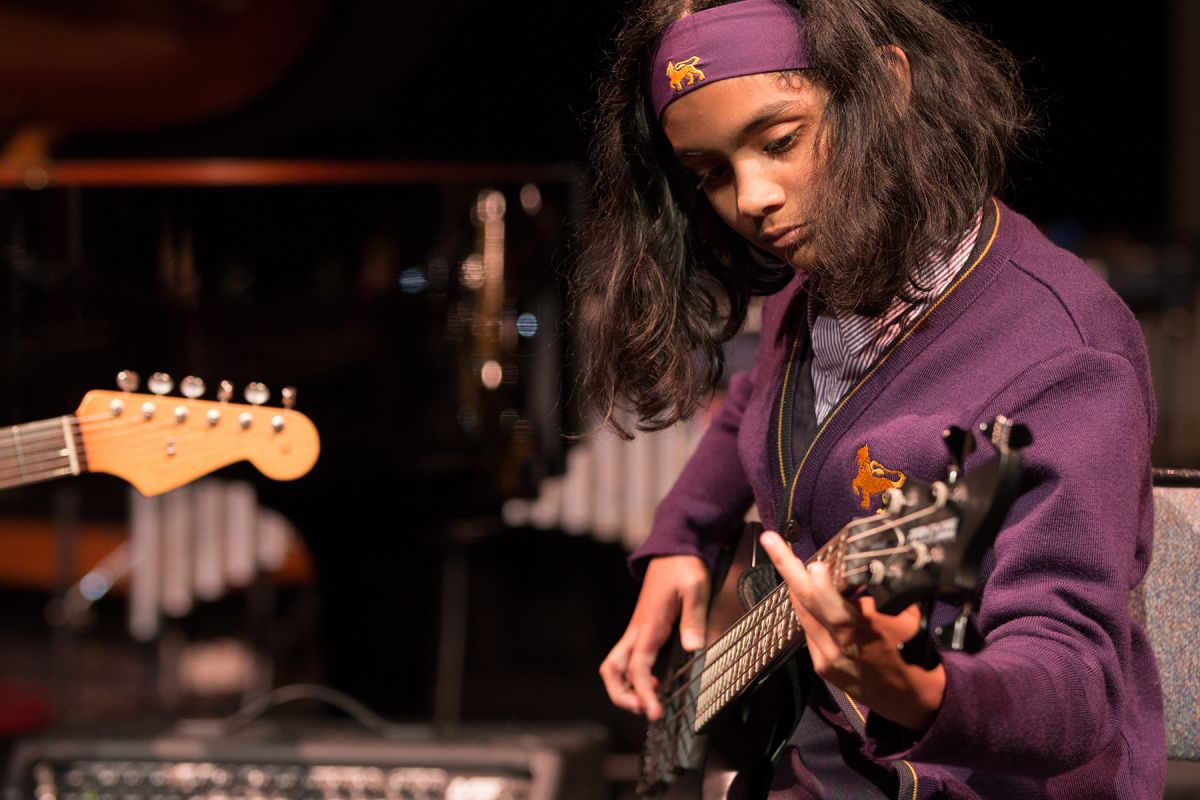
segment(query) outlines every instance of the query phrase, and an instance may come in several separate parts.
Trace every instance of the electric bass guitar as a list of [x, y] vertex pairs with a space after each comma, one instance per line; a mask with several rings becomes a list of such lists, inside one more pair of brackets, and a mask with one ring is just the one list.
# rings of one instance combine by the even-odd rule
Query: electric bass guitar
[[180, 387], [183, 397], [168, 397], [174, 383], [167, 374], [157, 373], [147, 382], [152, 394], [136, 394], [137, 375], [126, 371], [117, 376], [123, 391], [89, 391], [74, 414], [9, 427], [0, 431], [0, 489], [8, 488], [86, 472], [108, 473], [124, 479], [146, 496], [157, 495], [190, 482], [229, 464], [248, 459], [265, 476], [278, 480], [291, 480], [306, 474], [313, 466], [320, 451], [317, 430], [307, 417], [291, 408], [296, 393], [291, 389], [283, 389], [284, 408], [264, 407], [270, 391], [260, 383], [251, 383], [246, 390], [247, 405], [229, 403], [233, 387], [223, 381], [214, 401], [202, 400], [204, 382], [194, 377], [185, 378]]
[[[786, 588], [768, 563], [746, 570], [754, 536], [745, 536], [710, 607], [708, 646], [692, 655], [676, 649], [659, 675], [659, 696], [664, 712], [662, 719], [650, 723], [642, 755], [638, 792], [644, 798], [764, 797], [776, 759], [797, 723], [813, 672], [799, 668], [803, 636]], [[979, 597], [980, 565], [1019, 490], [1022, 448], [1032, 441], [1027, 429], [1002, 416], [981, 427], [996, 452], [985, 464], [964, 475], [963, 464], [974, 447], [974, 436], [954, 426], [942, 434], [952, 457], [946, 480], [928, 484], [910, 479], [903, 488], [890, 490], [881, 513], [849, 522], [808, 561], [827, 563], [833, 583], [847, 598], [869, 592], [881, 613], [896, 614], [915, 603], [922, 604], [922, 631], [902, 650], [906, 660], [932, 668], [937, 662], [937, 646], [961, 651], [977, 650], [981, 643], [969, 620]], [[961, 614], [948, 630], [928, 631], [934, 599], [959, 605]]]

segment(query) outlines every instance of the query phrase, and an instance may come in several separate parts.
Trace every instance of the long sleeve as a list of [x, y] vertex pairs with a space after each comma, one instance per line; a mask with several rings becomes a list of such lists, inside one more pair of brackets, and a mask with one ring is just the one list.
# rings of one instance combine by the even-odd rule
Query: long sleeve
[[666, 555], [697, 555], [705, 561], [711, 572], [721, 547], [731, 533], [740, 530], [739, 524], [753, 499], [752, 491], [738, 456], [737, 443], [738, 433], [747, 404], [753, 391], [755, 369], [732, 375], [726, 397], [680, 476], [657, 509], [651, 533], [630, 558], [631, 569], [640, 576], [650, 558]]

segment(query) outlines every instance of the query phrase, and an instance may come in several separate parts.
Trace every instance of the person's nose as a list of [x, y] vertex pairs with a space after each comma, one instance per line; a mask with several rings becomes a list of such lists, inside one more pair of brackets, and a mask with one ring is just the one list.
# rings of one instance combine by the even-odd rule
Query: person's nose
[[772, 170], [759, 163], [749, 163], [735, 169], [736, 176], [737, 206], [739, 214], [746, 217], [759, 218], [766, 216], [781, 207], [786, 199], [783, 185]]

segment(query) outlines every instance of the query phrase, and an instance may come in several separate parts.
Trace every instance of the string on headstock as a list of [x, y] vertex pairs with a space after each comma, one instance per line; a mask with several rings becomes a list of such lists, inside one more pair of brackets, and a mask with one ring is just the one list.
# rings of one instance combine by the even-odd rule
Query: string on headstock
[[[939, 633], [943, 647], [961, 650], [971, 647], [970, 617], [978, 597], [981, 559], [994, 541], [1019, 487], [1021, 464], [1020, 450], [1033, 441], [1028, 429], [1001, 415], [979, 427], [994, 451], [993, 457], [967, 474], [964, 463], [975, 448], [974, 436], [957, 427], [948, 428], [942, 436], [951, 457], [946, 479], [929, 484], [910, 478], [903, 490], [893, 489], [886, 495], [885, 508], [879, 515], [849, 523], [815, 558], [829, 563], [835, 582], [848, 594], [864, 590], [874, 598], [878, 610], [894, 615], [916, 602], [923, 605], [922, 631], [927, 630], [933, 601], [937, 599], [960, 605], [960, 615], [951, 629]], [[923, 664], [935, 655], [925, 636], [919, 652], [909, 650], [905, 657]]]

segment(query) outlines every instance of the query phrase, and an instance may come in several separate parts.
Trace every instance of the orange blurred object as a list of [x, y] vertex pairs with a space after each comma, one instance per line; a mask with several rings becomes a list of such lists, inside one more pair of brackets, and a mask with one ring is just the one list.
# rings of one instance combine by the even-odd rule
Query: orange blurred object
[[246, 104], [279, 81], [305, 52], [326, 12], [324, 0], [119, 0], [103, 3], [72, 0], [50, 4], [9, 0], [0, 5], [0, 126], [40, 125], [53, 137], [55, 130], [137, 130], [195, 121], [230, 112]]

